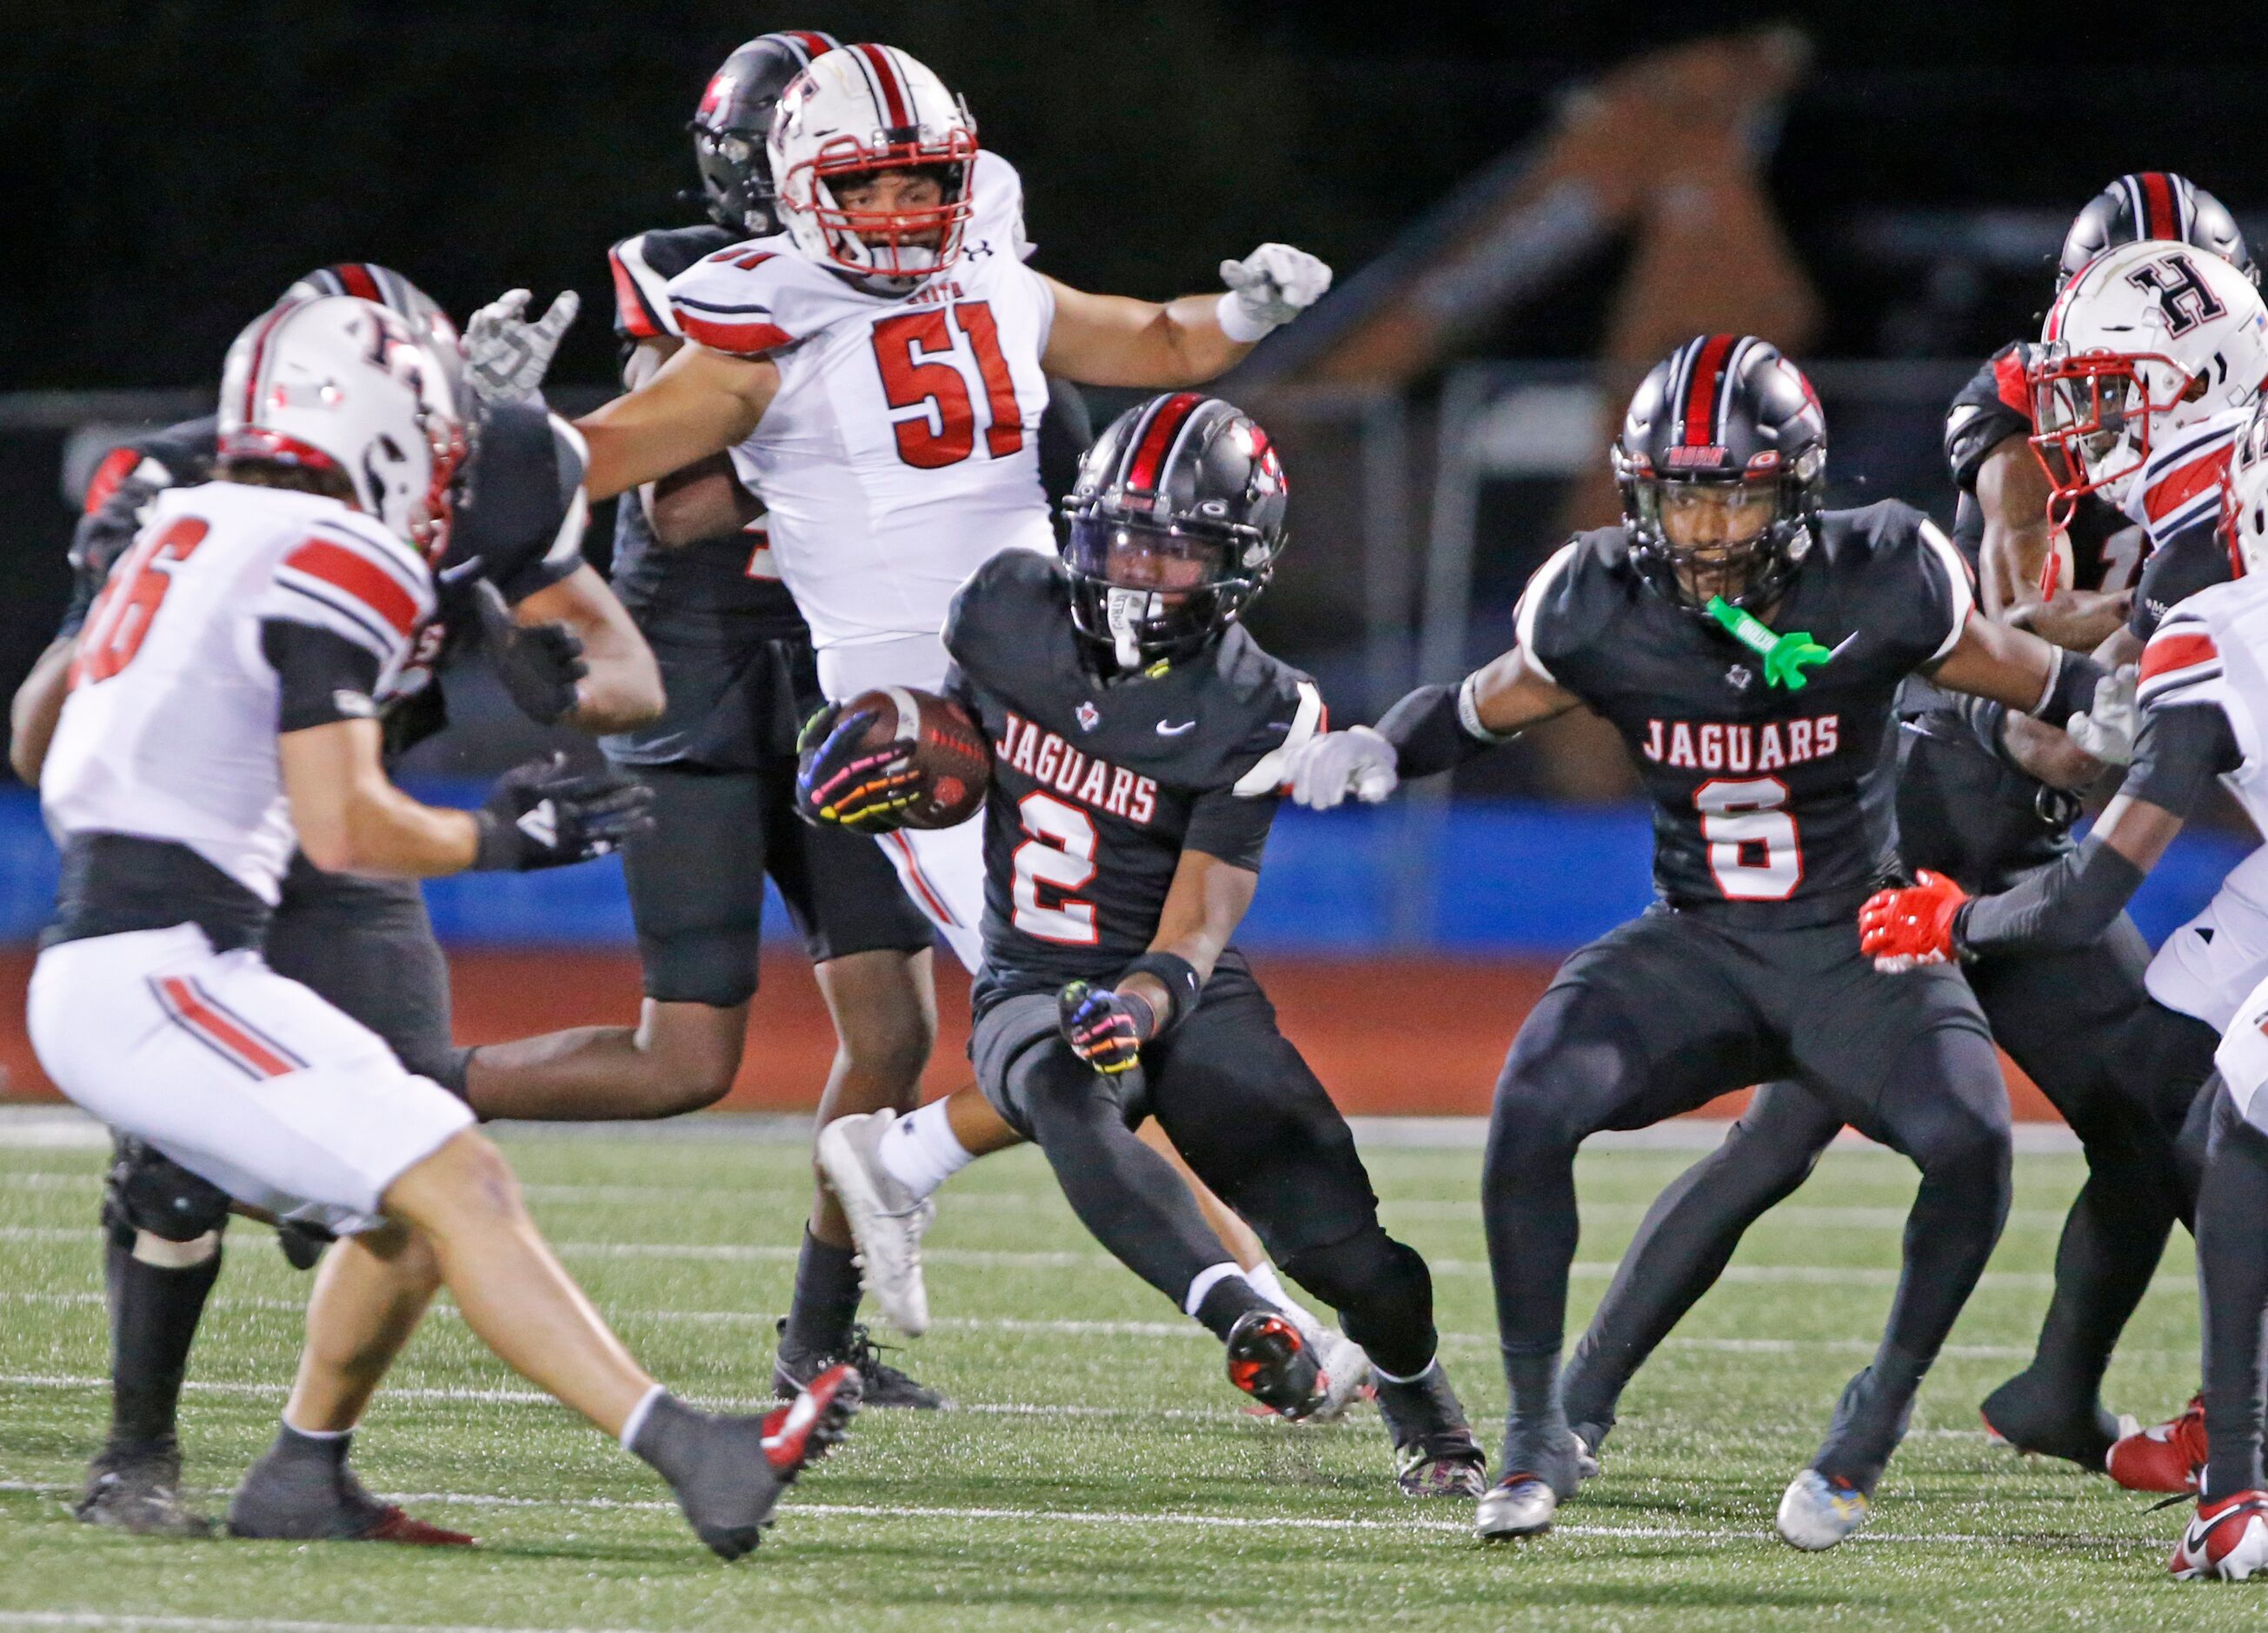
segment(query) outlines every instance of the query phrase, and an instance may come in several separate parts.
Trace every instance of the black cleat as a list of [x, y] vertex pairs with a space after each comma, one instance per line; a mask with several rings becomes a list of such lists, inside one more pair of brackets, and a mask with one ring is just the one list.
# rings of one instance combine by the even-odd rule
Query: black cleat
[[2072, 1461], [2094, 1473], [2103, 1472], [2111, 1445], [2120, 1437], [2121, 1425], [2096, 1400], [2083, 1400], [2043, 1387], [2028, 1370], [2007, 1379], [1986, 1397], [1980, 1408], [1989, 1438], [2021, 1452]]
[[88, 1487], [72, 1511], [79, 1521], [138, 1535], [202, 1538], [212, 1534], [212, 1522], [186, 1508], [180, 1491], [180, 1461], [178, 1447], [169, 1442], [161, 1445], [127, 1447], [107, 1445], [90, 1466]]
[[1328, 1382], [1314, 1353], [1288, 1319], [1270, 1308], [1250, 1310], [1234, 1323], [1226, 1339], [1226, 1369], [1232, 1384], [1285, 1418], [1297, 1421], [1322, 1407], [1328, 1397]]
[[342, 1455], [281, 1439], [249, 1469], [231, 1502], [227, 1518], [228, 1534], [247, 1539], [378, 1541], [413, 1546], [473, 1546], [473, 1537], [419, 1520], [372, 1496], [346, 1465]]
[[1487, 1489], [1484, 1455], [1438, 1359], [1421, 1377], [1408, 1382], [1395, 1382], [1372, 1368], [1377, 1403], [1394, 1443], [1399, 1489], [1413, 1497], [1456, 1496], [1479, 1499]]
[[722, 1559], [737, 1560], [755, 1549], [779, 1501], [800, 1472], [843, 1438], [860, 1401], [858, 1375], [848, 1364], [823, 1370], [792, 1402], [762, 1417], [711, 1415], [666, 1395], [655, 1402], [631, 1447], [669, 1482], [684, 1514], [701, 1541]]
[[[792, 1355], [783, 1347], [777, 1356], [772, 1378], [775, 1396], [791, 1400], [821, 1372], [836, 1363], [853, 1367], [860, 1383], [860, 1407], [897, 1408], [926, 1410], [948, 1409], [953, 1403], [938, 1390], [924, 1385], [880, 1358], [884, 1346], [874, 1343], [865, 1324], [854, 1324], [847, 1344], [839, 1354], [812, 1356]], [[784, 1341], [786, 1324], [783, 1318], [777, 1327]]]

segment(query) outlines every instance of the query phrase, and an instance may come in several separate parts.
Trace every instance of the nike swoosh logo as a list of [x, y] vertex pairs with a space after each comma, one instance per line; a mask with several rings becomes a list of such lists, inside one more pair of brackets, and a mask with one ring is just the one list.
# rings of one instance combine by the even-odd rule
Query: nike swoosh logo
[[1156, 724], [1155, 728], [1158, 735], [1167, 736], [1177, 736], [1195, 728], [1197, 723], [1194, 719], [1179, 725], [1170, 725], [1161, 720]]
[[1859, 638], [1859, 632], [1854, 631], [1830, 650], [1830, 660], [1839, 655]]

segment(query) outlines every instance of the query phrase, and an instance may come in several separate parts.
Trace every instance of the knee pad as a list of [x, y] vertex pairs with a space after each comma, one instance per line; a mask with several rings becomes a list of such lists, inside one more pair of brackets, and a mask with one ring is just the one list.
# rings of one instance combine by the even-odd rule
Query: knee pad
[[1294, 1253], [1282, 1262], [1282, 1270], [1340, 1313], [1345, 1332], [1388, 1372], [1407, 1378], [1422, 1370], [1432, 1358], [1438, 1344], [1430, 1271], [1421, 1254], [1389, 1237], [1374, 1223], [1355, 1235]]
[[122, 1135], [116, 1142], [113, 1163], [107, 1177], [101, 1219], [114, 1240], [129, 1248], [136, 1235], [144, 1233], [173, 1244], [189, 1244], [224, 1230], [231, 1203], [227, 1193], [137, 1139]]

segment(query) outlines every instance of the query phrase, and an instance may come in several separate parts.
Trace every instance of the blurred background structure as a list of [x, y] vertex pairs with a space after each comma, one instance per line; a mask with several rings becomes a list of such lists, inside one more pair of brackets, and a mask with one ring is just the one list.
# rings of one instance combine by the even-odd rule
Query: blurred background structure
[[[750, 33], [792, 26], [902, 44], [968, 94], [987, 144], [1022, 169], [1037, 265], [1074, 284], [1154, 296], [1213, 286], [1217, 261], [1271, 237], [1315, 249], [1339, 270], [1329, 300], [1263, 347], [1226, 388], [1277, 432], [1293, 484], [1293, 550], [1253, 623], [1270, 647], [1318, 675], [1339, 720], [1371, 719], [1416, 679], [1451, 679], [1508, 643], [1508, 611], [1528, 573], [1570, 529], [1614, 517], [1603, 454], [1624, 396], [1650, 362], [1693, 331], [1757, 331], [1807, 363], [1826, 403], [1836, 503], [1896, 495], [1950, 518], [1938, 423], [1948, 397], [1992, 350], [2036, 330], [2069, 217], [2122, 171], [2179, 169], [2231, 204], [2256, 246], [2268, 235], [2268, 51], [2220, 9], [2093, 5], [1528, 4], [1348, 6], [1284, 0], [813, 2], [799, 10], [715, 3], [281, 5], [264, 0], [89, 0], [14, 18], [0, 172], [16, 204], [14, 253], [0, 260], [0, 684], [11, 690], [54, 630], [75, 499], [100, 454], [127, 430], [205, 410], [227, 340], [301, 271], [350, 256], [398, 266], [461, 314], [507, 286], [580, 289], [585, 313], [554, 373], [554, 402], [572, 411], [602, 400], [615, 375], [605, 248], [632, 231], [698, 218], [684, 121], [715, 63]], [[1389, 809], [1279, 824], [1249, 941], [1311, 968], [1350, 1031], [1424, 1009], [1431, 958], [1513, 959], [1504, 1023], [1438, 1071], [1477, 1103], [1538, 970], [1646, 901], [1646, 825], [1618, 745], [1584, 717], [1549, 728]], [[484, 970], [509, 990], [531, 944], [620, 1013], [637, 994], [619, 881], [591, 868], [539, 878], [453, 882], [431, 892], [460, 965], [468, 1040], [594, 1016], [487, 1006]], [[415, 757], [418, 777], [473, 780], [520, 756], [535, 736], [476, 671], [452, 680], [456, 729]], [[27, 943], [48, 907], [53, 863], [30, 794], [0, 775], [0, 943]], [[2154, 879], [2142, 915], [2156, 935], [2198, 905], [2251, 837], [2203, 835]], [[799, 1038], [767, 1069], [815, 1092]], [[0, 1018], [0, 1064], [26, 1079], [11, 1006]], [[600, 513], [589, 547], [603, 566], [612, 521]]]

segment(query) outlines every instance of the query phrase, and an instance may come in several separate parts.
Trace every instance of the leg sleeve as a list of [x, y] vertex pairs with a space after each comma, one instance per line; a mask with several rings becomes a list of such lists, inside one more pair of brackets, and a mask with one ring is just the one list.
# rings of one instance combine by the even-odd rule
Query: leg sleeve
[[434, 933], [416, 881], [370, 879], [326, 873], [296, 857], [266, 939], [266, 961], [277, 974], [299, 983], [382, 1038], [411, 1073], [446, 1082], [453, 1076], [451, 991], [446, 961]]
[[639, 948], [646, 997], [663, 1002], [692, 1002], [726, 1009], [746, 1002], [756, 989], [767, 858], [762, 781], [755, 772], [674, 765], [636, 767], [635, 774], [652, 788], [654, 826], [624, 846], [624, 871]]

